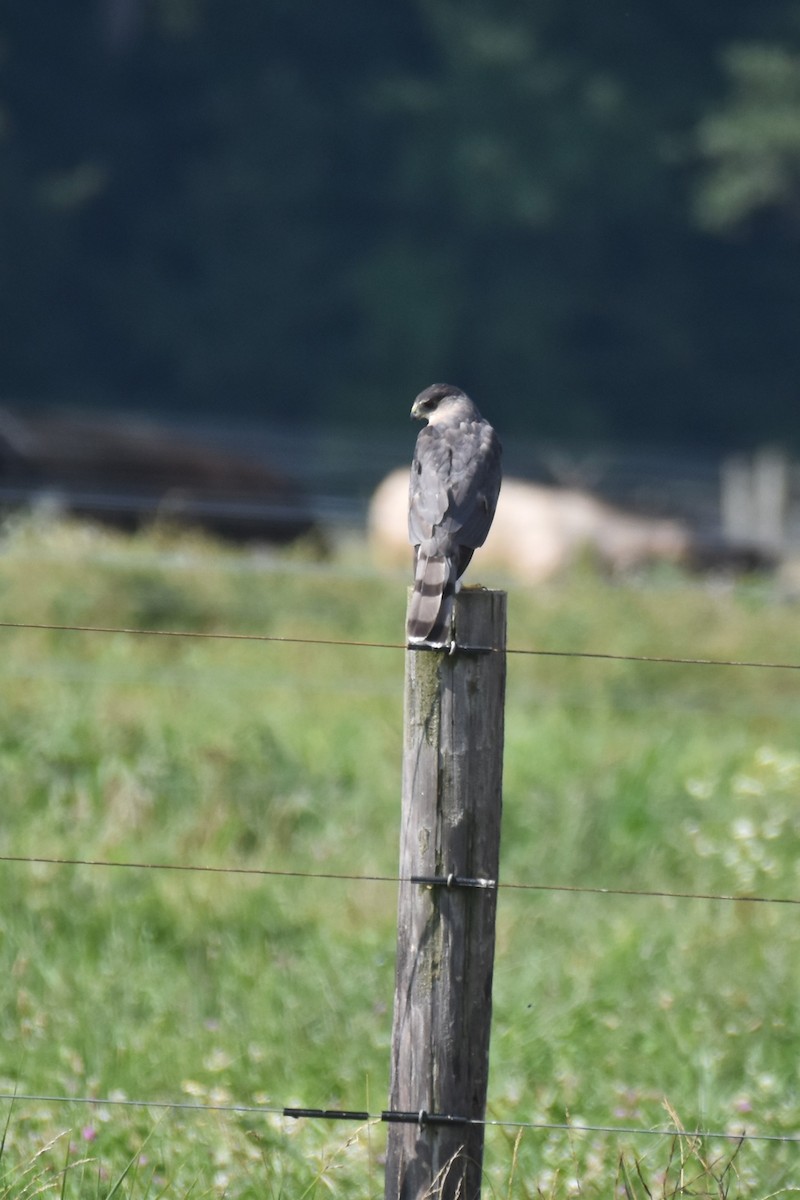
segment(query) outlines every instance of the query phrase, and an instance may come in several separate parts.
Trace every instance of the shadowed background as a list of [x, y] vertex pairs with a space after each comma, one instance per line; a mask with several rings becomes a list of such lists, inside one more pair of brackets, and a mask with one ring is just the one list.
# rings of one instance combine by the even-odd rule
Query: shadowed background
[[800, 11], [794, 0], [703, 6], [685, 0], [515, 3], [400, 0], [390, 6], [352, 0], [321, 6], [308, 0], [81, 0], [8, 6], [0, 17], [3, 87], [0, 127], [0, 252], [3, 264], [1, 398], [173, 414], [392, 426], [422, 385], [450, 377], [481, 400], [500, 429], [543, 435], [748, 447], [763, 440], [796, 441], [800, 131]]

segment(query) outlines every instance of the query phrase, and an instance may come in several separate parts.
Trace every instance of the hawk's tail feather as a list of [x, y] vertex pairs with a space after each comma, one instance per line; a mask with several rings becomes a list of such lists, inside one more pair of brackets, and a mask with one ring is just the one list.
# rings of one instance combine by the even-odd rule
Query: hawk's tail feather
[[449, 560], [443, 556], [427, 557], [419, 553], [417, 561], [414, 584], [407, 617], [407, 637], [409, 642], [423, 642], [430, 645], [443, 646], [448, 644], [450, 637], [455, 581], [453, 567]]

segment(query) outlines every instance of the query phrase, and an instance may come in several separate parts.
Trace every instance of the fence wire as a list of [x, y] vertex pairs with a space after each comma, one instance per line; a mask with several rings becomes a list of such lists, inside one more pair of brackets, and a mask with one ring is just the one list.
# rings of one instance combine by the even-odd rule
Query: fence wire
[[[110, 1097], [77, 1097], [0, 1091], [0, 1102], [156, 1109], [194, 1113], [217, 1112], [298, 1119], [369, 1122], [472, 1125], [523, 1130], [688, 1140], [706, 1139], [740, 1143], [752, 1142], [800, 1144], [800, 1134], [772, 1134], [722, 1130], [686, 1130], [678, 1127], [658, 1128], [490, 1118], [463, 1118], [456, 1114], [415, 1113], [293, 1107], [228, 1103], [205, 1103]], [[33, 622], [0, 621], [0, 629], [124, 636], [396, 650], [408, 650], [406, 643], [220, 631], [174, 630]], [[18, 855], [0, 855], [0, 863], [189, 872], [225, 875], [392, 884], [419, 882], [396, 875], [328, 872], [171, 863], [155, 863]], [[471, 881], [466, 882], [500, 890], [614, 896], [639, 898], [798, 906], [800, 898], [524, 882]], [[718, 667], [792, 671], [800, 670], [800, 662], [723, 659], [671, 655], [508, 647], [504, 653], [519, 656], [683, 666]], [[499, 647], [458, 647], [466, 653], [503, 653]], [[433, 883], [451, 887], [453, 880], [436, 879]]]
[[454, 1125], [538, 1131], [666, 1138], [684, 1140], [719, 1140], [739, 1143], [756, 1142], [800, 1144], [800, 1133], [786, 1134], [767, 1134], [725, 1130], [685, 1129], [676, 1126], [663, 1128], [495, 1118], [473, 1118], [452, 1114], [387, 1110], [372, 1112], [364, 1110], [336, 1109], [236, 1103], [205, 1103], [112, 1097], [65, 1096], [14, 1092], [0, 1093], [0, 1102], [21, 1103], [42, 1103], [99, 1107], [126, 1107], [197, 1113], [224, 1113], [297, 1119], [416, 1124], [420, 1126]]
[[437, 877], [403, 876], [392, 874], [374, 874], [276, 869], [260, 867], [146, 862], [0, 854], [0, 863], [17, 864], [199, 873], [281, 879], [324, 880], [361, 883], [402, 884], [449, 888], [473, 888], [487, 890], [610, 896], [667, 900], [684, 900], [771, 905], [800, 906], [800, 897], [772, 897], [750, 894], [701, 892], [658, 889], [641, 889], [603, 886], [465, 879], [454, 875]]
[[[396, 642], [265, 634], [225, 631], [169, 630], [162, 629], [0, 621], [0, 629], [136, 636], [142, 637], [199, 639], [318, 646], [330, 646], [369, 649], [410, 650], [414, 652], [428, 652], [431, 648], [423, 645], [410, 647], [405, 643]], [[773, 670], [800, 671], [800, 663], [762, 660], [727, 659], [665, 655], [627, 654], [613, 652], [485, 646], [456, 646], [461, 652], [474, 654], [495, 653], [524, 656], [690, 666], [751, 668]]]

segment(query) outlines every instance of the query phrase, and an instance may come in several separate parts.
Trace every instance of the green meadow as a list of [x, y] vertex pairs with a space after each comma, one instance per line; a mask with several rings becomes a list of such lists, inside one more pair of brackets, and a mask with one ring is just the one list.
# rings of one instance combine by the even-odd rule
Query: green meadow
[[[0, 1199], [46, 1195], [77, 1200], [214, 1197], [302, 1200], [307, 1197], [382, 1198], [385, 1125], [284, 1119], [284, 1105], [361, 1109], [378, 1114], [387, 1104], [397, 886], [387, 882], [303, 877], [397, 873], [404, 653], [397, 649], [0, 627], [0, 1093]], [[501, 881], [499, 904], [484, 1193], [488, 1197], [771, 1197], [800, 1193], [800, 1142], [800, 1098], [800, 673], [790, 670], [632, 662], [598, 658], [509, 655]], [[158, 530], [128, 539], [75, 524], [10, 522], [0, 539], [0, 621], [400, 643], [407, 578], [376, 573], [358, 546], [321, 563], [300, 551], [270, 556]], [[798, 606], [774, 580], [691, 579], [669, 570], [613, 582], [585, 567], [539, 590], [509, 585], [509, 644], [511, 648], [800, 663]], [[765, 903], [674, 896], [748, 895], [796, 903]], [[707, 1135], [742, 1132], [762, 1137], [740, 1143]], [[658, 1132], [680, 1127], [704, 1135], [680, 1138]], [[592, 888], [674, 895], [609, 895]]]

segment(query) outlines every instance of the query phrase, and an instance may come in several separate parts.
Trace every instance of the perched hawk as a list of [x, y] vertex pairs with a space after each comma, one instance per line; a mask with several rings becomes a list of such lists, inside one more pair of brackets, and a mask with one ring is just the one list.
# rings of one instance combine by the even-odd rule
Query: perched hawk
[[428, 422], [417, 438], [411, 472], [409, 498], [409, 539], [414, 547], [415, 565], [414, 588], [408, 612], [407, 635], [408, 643], [444, 647], [452, 641], [453, 596], [476, 548], [484, 543], [493, 520], [501, 482], [501, 445], [495, 432], [463, 390], [447, 384], [434, 384], [419, 394], [411, 410], [411, 416]]

